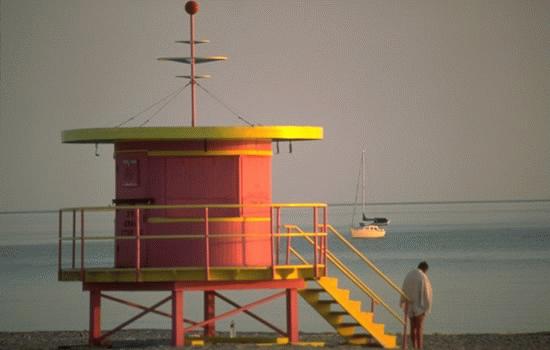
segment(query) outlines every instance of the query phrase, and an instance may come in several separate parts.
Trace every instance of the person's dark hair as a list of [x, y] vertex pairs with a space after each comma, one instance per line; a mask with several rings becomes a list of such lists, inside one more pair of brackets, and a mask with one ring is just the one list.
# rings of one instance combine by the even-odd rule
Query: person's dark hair
[[427, 263], [428, 262], [423, 261], [418, 265], [418, 269], [423, 270], [421, 271], [425, 272], [427, 271], [429, 267]]

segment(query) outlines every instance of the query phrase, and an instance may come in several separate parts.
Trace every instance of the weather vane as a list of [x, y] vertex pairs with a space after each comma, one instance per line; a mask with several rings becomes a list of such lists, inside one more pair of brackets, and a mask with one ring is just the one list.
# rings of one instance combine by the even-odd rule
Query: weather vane
[[199, 10], [199, 5], [196, 1], [190, 0], [185, 5], [185, 9], [190, 17], [190, 39], [188, 40], [177, 41], [177, 43], [190, 44], [190, 57], [173, 57], [159, 58], [159, 60], [164, 60], [190, 64], [190, 75], [179, 76], [177, 77], [189, 79], [189, 83], [191, 86], [191, 126], [195, 128], [197, 119], [196, 96], [196, 79], [206, 79], [211, 77], [208, 75], [197, 75], [195, 71], [195, 65], [197, 64], [210, 62], [227, 60], [227, 57], [221, 56], [195, 57], [195, 44], [200, 44], [209, 43], [209, 40], [195, 40], [195, 25], [194, 16]]

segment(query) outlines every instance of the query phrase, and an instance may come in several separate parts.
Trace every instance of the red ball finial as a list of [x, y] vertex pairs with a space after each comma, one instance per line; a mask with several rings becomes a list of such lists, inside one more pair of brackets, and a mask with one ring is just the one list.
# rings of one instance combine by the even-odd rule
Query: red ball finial
[[188, 14], [192, 15], [196, 14], [199, 10], [199, 5], [196, 1], [190, 0], [192, 1], [188, 1], [185, 5], [185, 9]]

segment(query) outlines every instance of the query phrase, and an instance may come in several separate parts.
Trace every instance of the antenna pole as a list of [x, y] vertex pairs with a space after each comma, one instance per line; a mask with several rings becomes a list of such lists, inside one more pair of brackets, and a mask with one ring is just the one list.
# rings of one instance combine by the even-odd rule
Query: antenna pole
[[188, 1], [185, 6], [186, 11], [190, 16], [190, 54], [191, 64], [190, 62], [191, 70], [190, 76], [191, 82], [191, 126], [195, 128], [196, 122], [196, 92], [195, 69], [195, 43], [194, 39], [195, 33], [194, 19], [194, 15], [198, 12], [199, 6], [197, 2], [193, 1]]

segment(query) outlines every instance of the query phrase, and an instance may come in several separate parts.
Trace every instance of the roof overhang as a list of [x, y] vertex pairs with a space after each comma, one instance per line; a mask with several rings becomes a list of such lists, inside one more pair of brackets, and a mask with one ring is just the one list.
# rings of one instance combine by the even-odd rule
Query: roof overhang
[[323, 128], [316, 126], [229, 126], [225, 127], [164, 127], [100, 128], [78, 129], [66, 130], [62, 132], [62, 143], [112, 143], [136, 141], [175, 141], [198, 140], [250, 140], [295, 141], [318, 140], [323, 139]]

